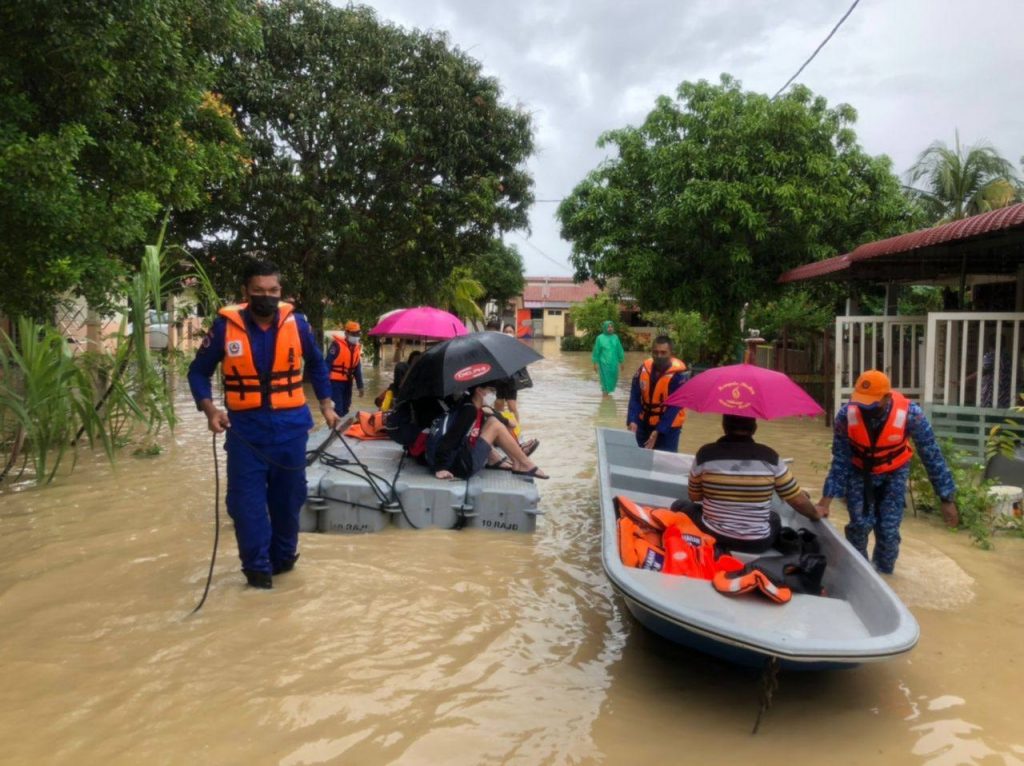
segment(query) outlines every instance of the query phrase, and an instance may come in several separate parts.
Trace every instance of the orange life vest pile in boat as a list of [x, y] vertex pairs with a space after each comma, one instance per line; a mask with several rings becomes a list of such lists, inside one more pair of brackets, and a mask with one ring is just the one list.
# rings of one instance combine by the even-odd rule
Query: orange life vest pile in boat
[[[616, 496], [614, 502], [618, 517], [619, 548], [622, 562], [627, 566], [710, 581], [714, 588], [723, 595], [734, 596], [752, 592], [759, 593], [778, 605], [790, 602], [794, 587], [801, 592], [824, 595], [819, 583], [825, 566], [824, 556], [813, 554], [808, 556], [797, 553], [769, 560], [762, 558], [746, 564], [728, 554], [716, 552], [715, 538], [701, 530], [686, 513], [641, 505], [623, 496]], [[799, 581], [801, 573], [812, 577], [812, 585], [804, 587]], [[800, 537], [792, 530], [788, 530], [794, 538]]]
[[738, 571], [744, 567], [743, 563], [728, 554], [715, 555], [715, 539], [703, 531], [684, 513], [641, 505], [623, 496], [618, 496], [614, 500], [618, 515], [620, 554], [624, 565], [712, 581], [716, 573]]

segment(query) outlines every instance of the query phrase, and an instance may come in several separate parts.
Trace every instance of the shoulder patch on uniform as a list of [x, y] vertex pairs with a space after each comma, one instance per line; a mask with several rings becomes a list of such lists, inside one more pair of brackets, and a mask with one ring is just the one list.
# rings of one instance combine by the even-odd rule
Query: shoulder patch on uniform
[[212, 339], [213, 333], [212, 328], [202, 340], [201, 347], [204, 349], [208, 349], [212, 344]]

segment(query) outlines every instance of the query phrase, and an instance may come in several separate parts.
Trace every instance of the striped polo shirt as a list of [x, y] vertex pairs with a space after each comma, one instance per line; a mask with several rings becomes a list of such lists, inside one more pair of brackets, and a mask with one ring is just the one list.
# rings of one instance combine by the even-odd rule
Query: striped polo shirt
[[689, 498], [695, 502], [702, 502], [704, 523], [710, 532], [741, 540], [756, 540], [766, 538], [770, 533], [769, 513], [774, 490], [784, 501], [795, 497], [801, 490], [788, 467], [771, 448], [753, 441], [752, 437], [731, 435], [701, 447], [696, 456], [688, 480]]

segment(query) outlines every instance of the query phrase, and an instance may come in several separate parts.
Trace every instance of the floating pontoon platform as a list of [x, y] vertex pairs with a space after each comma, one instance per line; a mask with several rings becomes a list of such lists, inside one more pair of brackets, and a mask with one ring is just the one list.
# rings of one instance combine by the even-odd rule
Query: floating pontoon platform
[[[539, 493], [533, 479], [498, 470], [483, 470], [469, 480], [439, 480], [429, 469], [410, 458], [403, 459], [403, 447], [390, 440], [361, 440], [339, 436], [307, 469], [307, 499], [300, 516], [300, 531], [345, 534], [377, 532], [391, 525], [412, 529], [435, 528], [477, 528], [518, 532], [534, 532], [538, 515]], [[330, 434], [325, 427], [310, 433], [308, 450], [316, 450]]]

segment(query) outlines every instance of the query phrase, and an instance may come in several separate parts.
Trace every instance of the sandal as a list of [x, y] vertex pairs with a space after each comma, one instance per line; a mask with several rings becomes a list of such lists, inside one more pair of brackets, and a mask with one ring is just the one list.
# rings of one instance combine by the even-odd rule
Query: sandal
[[503, 457], [502, 459], [494, 463], [485, 465], [486, 469], [494, 470], [511, 471], [513, 470], [513, 462], [507, 457]]
[[548, 480], [550, 477], [542, 472], [538, 466], [535, 466], [527, 471], [521, 471], [511, 470], [512, 475], [517, 475], [535, 479]]
[[539, 439], [534, 438], [519, 444], [526, 456], [531, 456], [539, 446]]

